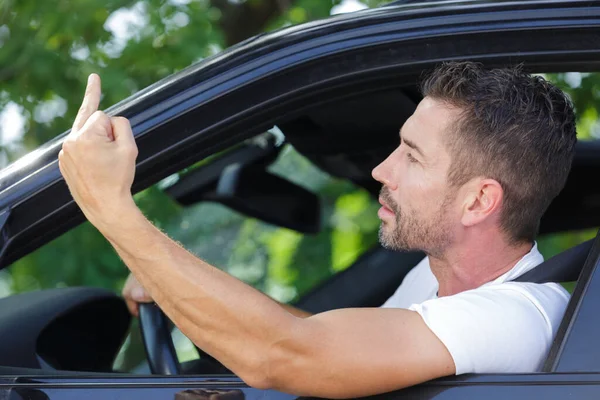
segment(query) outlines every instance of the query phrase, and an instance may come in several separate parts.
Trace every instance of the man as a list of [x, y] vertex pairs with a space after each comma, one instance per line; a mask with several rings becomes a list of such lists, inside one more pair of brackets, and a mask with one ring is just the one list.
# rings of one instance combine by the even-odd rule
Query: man
[[134, 314], [139, 296], [154, 300], [185, 335], [252, 386], [303, 395], [342, 398], [386, 392], [447, 375], [474, 372], [537, 372], [546, 356], [568, 300], [568, 293], [558, 285], [509, 282], [542, 261], [534, 240], [541, 215], [565, 184], [573, 156], [576, 137], [572, 105], [562, 92], [541, 78], [528, 76], [519, 69], [487, 70], [475, 63], [451, 63], [440, 66], [423, 84], [424, 98], [400, 131], [400, 146], [373, 171], [373, 177], [383, 184], [380, 198], [381, 242], [391, 249], [421, 249], [428, 255], [407, 277], [396, 293], [380, 308], [335, 310], [311, 316], [275, 301], [190, 254], [149, 223], [136, 206], [130, 193], [138, 151], [127, 119], [108, 116], [97, 110], [100, 96], [99, 76], [90, 76], [83, 104], [59, 156], [59, 167], [75, 199], [87, 217], [110, 242], [134, 274], [123, 291]]

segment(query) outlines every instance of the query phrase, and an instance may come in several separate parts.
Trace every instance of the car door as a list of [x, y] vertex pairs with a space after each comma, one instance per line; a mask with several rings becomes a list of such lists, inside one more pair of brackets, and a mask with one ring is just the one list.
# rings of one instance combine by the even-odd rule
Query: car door
[[[471, 59], [493, 67], [523, 62], [528, 69], [547, 72], [597, 70], [600, 64], [600, 4], [581, 1], [564, 2], [529, 1], [504, 3], [439, 2], [420, 5], [386, 7], [333, 18], [256, 37], [150, 87], [110, 109], [110, 113], [130, 118], [139, 149], [137, 169], [133, 190], [138, 191], [203, 158], [279, 124], [285, 124], [307, 110], [349, 97], [368, 94], [390, 87], [413, 87], [423, 70], [445, 60]], [[600, 325], [593, 316], [593, 310], [600, 300], [600, 280], [595, 273], [600, 256], [595, 250], [588, 260], [553, 350], [551, 364], [543, 374], [469, 375], [443, 379], [385, 395], [380, 398], [431, 398], [442, 399], [483, 398], [592, 398], [600, 389], [600, 347], [595, 344]], [[0, 212], [2, 231], [2, 250], [0, 266], [6, 266], [82, 222], [84, 218], [72, 200], [59, 172], [56, 160], [63, 136], [1, 172]], [[54, 376], [0, 376], [0, 392], [10, 399], [125, 398], [130, 399], [205, 398], [219, 391], [222, 398], [292, 399], [297, 397], [275, 391], [250, 388], [234, 376], [162, 377], [61, 375]]]

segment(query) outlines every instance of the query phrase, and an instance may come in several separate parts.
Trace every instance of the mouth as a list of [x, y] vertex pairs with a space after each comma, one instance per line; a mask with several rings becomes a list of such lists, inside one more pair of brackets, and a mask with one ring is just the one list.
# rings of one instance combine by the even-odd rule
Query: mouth
[[378, 214], [379, 218], [383, 220], [384, 219], [390, 218], [395, 216], [395, 214], [392, 210], [392, 209], [387, 206], [384, 202], [380, 196], [379, 201], [379, 203], [383, 206], [379, 209]]

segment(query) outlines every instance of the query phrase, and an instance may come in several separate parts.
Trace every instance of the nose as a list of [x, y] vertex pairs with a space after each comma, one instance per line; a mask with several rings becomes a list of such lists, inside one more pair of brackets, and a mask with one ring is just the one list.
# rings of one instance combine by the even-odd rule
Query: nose
[[396, 190], [396, 185], [393, 178], [393, 170], [391, 160], [393, 153], [372, 170], [372, 177], [381, 183], [385, 186], [392, 190]]

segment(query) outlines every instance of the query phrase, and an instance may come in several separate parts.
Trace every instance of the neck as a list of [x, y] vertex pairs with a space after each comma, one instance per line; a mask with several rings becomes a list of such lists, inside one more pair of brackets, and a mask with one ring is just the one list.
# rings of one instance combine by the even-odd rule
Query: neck
[[478, 237], [477, 243], [464, 244], [447, 250], [441, 257], [429, 257], [431, 269], [439, 283], [438, 297], [452, 295], [478, 287], [497, 278], [513, 268], [520, 259], [532, 249], [532, 242], [515, 245], [510, 245], [503, 241], [490, 242]]

